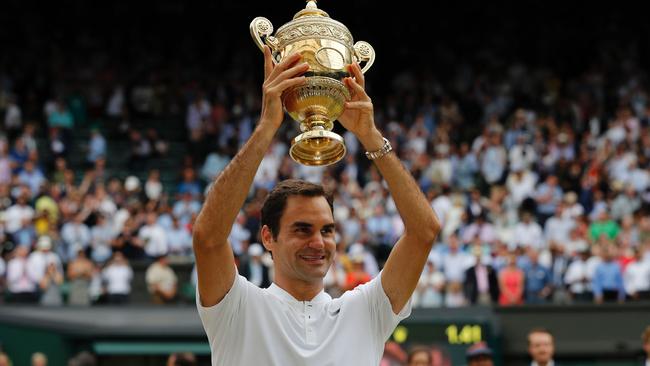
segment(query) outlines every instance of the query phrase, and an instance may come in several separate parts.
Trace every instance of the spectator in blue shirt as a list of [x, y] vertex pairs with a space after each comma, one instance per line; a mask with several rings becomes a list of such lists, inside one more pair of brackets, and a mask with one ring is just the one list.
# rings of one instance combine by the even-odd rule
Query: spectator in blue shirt
[[539, 304], [547, 302], [547, 300], [552, 291], [551, 273], [549, 269], [538, 263], [539, 253], [534, 248], [529, 248], [528, 253], [529, 263], [523, 268], [525, 275], [525, 288], [526, 302], [532, 304]]
[[620, 264], [614, 260], [615, 247], [607, 246], [602, 250], [602, 257], [603, 261], [597, 266], [592, 281], [592, 288], [594, 296], [594, 301], [598, 304], [608, 301], [617, 301], [622, 303], [625, 298], [625, 292], [622, 271]]

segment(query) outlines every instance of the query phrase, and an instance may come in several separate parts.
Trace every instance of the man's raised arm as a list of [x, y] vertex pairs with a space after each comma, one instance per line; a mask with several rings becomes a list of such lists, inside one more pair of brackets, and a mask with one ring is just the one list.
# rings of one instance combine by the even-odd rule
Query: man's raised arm
[[300, 63], [299, 55], [288, 56], [281, 62], [274, 66], [269, 48], [265, 46], [264, 53], [265, 81], [263, 87], [263, 99], [261, 116], [258, 125], [249, 140], [215, 181], [206, 198], [202, 209], [197, 218], [193, 232], [193, 244], [196, 260], [200, 301], [203, 306], [212, 306], [220, 302], [232, 286], [235, 277], [234, 258], [231, 248], [227, 240], [236, 217], [244, 202], [261, 161], [284, 117], [284, 113], [280, 96], [285, 89], [304, 83], [304, 77], [300, 76], [309, 68], [305, 63]]
[[[396, 154], [391, 152], [373, 161], [387, 183], [405, 227], [405, 232], [395, 245], [382, 271], [382, 287], [390, 300], [394, 313], [399, 313], [413, 293], [436, 237], [440, 231], [440, 224], [433, 210], [410, 173], [403, 166]], [[355, 77], [344, 80], [354, 96], [353, 101], [346, 103], [346, 109], [339, 121], [358, 138], [367, 151], [375, 152], [383, 148], [384, 142], [381, 133], [375, 128], [372, 102], [364, 90], [364, 78], [358, 65], [354, 64], [350, 66], [350, 72]]]

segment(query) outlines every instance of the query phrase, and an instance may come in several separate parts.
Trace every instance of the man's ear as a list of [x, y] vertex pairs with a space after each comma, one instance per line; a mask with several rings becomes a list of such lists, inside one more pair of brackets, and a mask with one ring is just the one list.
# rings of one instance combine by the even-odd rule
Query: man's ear
[[272, 252], [274, 249], [275, 244], [275, 240], [273, 238], [273, 233], [272, 233], [270, 228], [266, 225], [264, 225], [261, 229], [261, 233], [262, 243], [266, 249], [267, 251]]

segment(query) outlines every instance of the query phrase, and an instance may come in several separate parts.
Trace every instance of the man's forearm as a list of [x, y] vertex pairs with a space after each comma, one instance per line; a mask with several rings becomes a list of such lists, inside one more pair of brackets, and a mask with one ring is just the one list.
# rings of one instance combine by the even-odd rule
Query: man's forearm
[[246, 198], [257, 170], [277, 130], [273, 125], [260, 122], [251, 137], [235, 157], [218, 177], [209, 191], [202, 209], [197, 219], [195, 227], [195, 234], [207, 238], [214, 243], [225, 243], [236, 217]]
[[[394, 200], [405, 227], [406, 234], [416, 237], [420, 237], [428, 241], [432, 242], [440, 230], [440, 226], [437, 218], [433, 210], [410, 173], [405, 168], [395, 153], [389, 153], [389, 154], [374, 161], [384, 179], [387, 183], [391, 194]], [[379, 149], [383, 146], [383, 139], [379, 131], [374, 131], [368, 136], [364, 136], [358, 137], [365, 149], [369, 151], [375, 151]]]

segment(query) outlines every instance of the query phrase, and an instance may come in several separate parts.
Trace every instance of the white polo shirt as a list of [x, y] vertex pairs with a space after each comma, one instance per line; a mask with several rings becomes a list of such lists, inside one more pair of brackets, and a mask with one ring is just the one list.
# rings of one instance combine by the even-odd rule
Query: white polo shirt
[[336, 365], [377, 366], [381, 359], [385, 343], [399, 322], [410, 315], [411, 307], [410, 299], [398, 315], [393, 313], [390, 302], [381, 285], [381, 273], [371, 281], [343, 294], [340, 298], [333, 299], [322, 290], [312, 301], [298, 301], [287, 292], [273, 283], [267, 290], [258, 288], [237, 274], [233, 286], [221, 302], [211, 307], [203, 307], [200, 303], [197, 287], [197, 307], [211, 347], [213, 366], [222, 365], [226, 366], [271, 365], [285, 366], [300, 365]]

